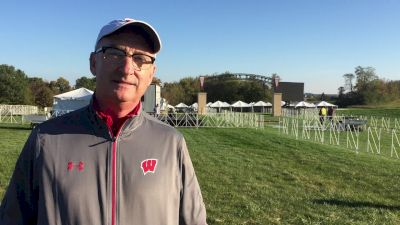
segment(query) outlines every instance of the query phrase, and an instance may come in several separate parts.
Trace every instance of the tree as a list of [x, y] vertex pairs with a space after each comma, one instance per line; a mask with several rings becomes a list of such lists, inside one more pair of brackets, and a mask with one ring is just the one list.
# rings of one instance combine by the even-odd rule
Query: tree
[[355, 68], [355, 73], [357, 78], [356, 89], [357, 92], [360, 97], [361, 95], [361, 104], [366, 104], [370, 103], [375, 102], [377, 98], [377, 94], [374, 90], [374, 86], [375, 86], [373, 82], [374, 81], [378, 79], [378, 77], [375, 72], [375, 69], [371, 67], [363, 67], [359, 66]]
[[[337, 103], [340, 106], [356, 105], [371, 104], [380, 104], [398, 99], [400, 96], [400, 81], [388, 81], [379, 78], [375, 71], [374, 67], [363, 67], [359, 66], [355, 68], [356, 85], [351, 92], [347, 93], [343, 93], [343, 90], [339, 90], [339, 97]], [[352, 79], [354, 78], [354, 74], [346, 74], [342, 76], [346, 79], [346, 84], [352, 83]]]
[[35, 78], [29, 78], [29, 84], [32, 95], [32, 99], [34, 104], [38, 106], [43, 107], [52, 106], [54, 93], [52, 91], [49, 86], [49, 83], [45, 82], [42, 78], [33, 77]]
[[339, 87], [338, 90], [338, 96], [339, 98], [343, 96], [345, 91], [345, 88], [343, 87]]
[[90, 78], [84, 76], [79, 78], [78, 78], [75, 83], [75, 88], [86, 88], [90, 90], [94, 91], [96, 86], [96, 77]]
[[62, 77], [59, 77], [56, 81], [56, 85], [58, 88], [60, 92], [60, 93], [64, 93], [70, 91], [71, 89], [71, 85], [70, 87], [69, 81]]
[[355, 77], [355, 75], [351, 73], [346, 73], [348, 74], [344, 74], [343, 76], [345, 80], [345, 90], [347, 90], [351, 92], [353, 92], [353, 80]]
[[372, 67], [363, 67], [359, 66], [355, 68], [355, 72], [357, 79], [356, 87], [359, 92], [367, 91], [368, 89], [368, 84], [374, 80], [378, 79], [378, 77], [375, 72], [375, 69]]
[[71, 85], [70, 87], [69, 81], [62, 77], [60, 77], [55, 81], [51, 81], [49, 85], [50, 88], [54, 94], [58, 94], [67, 92], [71, 90]]
[[272, 94], [271, 89], [260, 81], [256, 79], [252, 79], [242, 80], [236, 79], [235, 76], [229, 73], [224, 73], [219, 76], [215, 79], [206, 81], [205, 90], [207, 92], [208, 100], [211, 101], [215, 101], [219, 100], [224, 101], [231, 103], [240, 100], [247, 102], [253, 102], [261, 100], [267, 101], [271, 98]]
[[155, 76], [154, 76], [152, 80], [152, 84], [162, 85], [160, 84], [162, 83], [160, 79]]
[[13, 67], [8, 65], [2, 64], [0, 67], [0, 103], [5, 104], [31, 104], [30, 92], [28, 82], [28, 78], [26, 74], [22, 71]]
[[271, 77], [271, 87], [275, 88], [279, 86], [279, 84], [280, 80], [281, 80], [279, 75], [277, 73], [273, 73]]
[[[261, 100], [266, 101], [271, 100], [272, 92], [268, 85], [256, 79], [251, 79], [243, 80], [237, 79], [233, 74], [226, 72], [219, 75], [214, 73], [213, 79], [205, 79], [204, 90], [207, 94], [207, 99], [210, 103], [218, 100], [232, 103], [238, 100], [249, 102], [253, 102]], [[181, 102], [187, 104], [191, 104], [197, 101], [197, 94], [200, 90], [200, 82], [199, 77], [191, 78], [193, 77], [185, 77], [178, 82], [170, 83], [165, 83], [162, 89], [162, 95], [170, 104], [175, 105]]]
[[170, 105], [176, 105], [181, 102], [185, 99], [185, 94], [183, 88], [178, 83], [174, 82], [175, 83], [165, 83], [164, 87], [162, 89], [161, 94], [162, 92], [162, 97], [166, 99]]
[[320, 99], [321, 101], [325, 101], [326, 99], [325, 100], [326, 97], [323, 91], [321, 95], [320, 94]]

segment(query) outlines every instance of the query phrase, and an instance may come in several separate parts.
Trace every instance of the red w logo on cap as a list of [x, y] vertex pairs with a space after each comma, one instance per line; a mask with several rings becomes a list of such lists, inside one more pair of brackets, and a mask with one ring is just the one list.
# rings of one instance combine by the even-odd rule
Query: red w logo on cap
[[141, 162], [141, 167], [143, 171], [144, 175], [145, 175], [150, 172], [153, 173], [155, 173], [155, 171], [157, 163], [157, 159], [146, 159]]

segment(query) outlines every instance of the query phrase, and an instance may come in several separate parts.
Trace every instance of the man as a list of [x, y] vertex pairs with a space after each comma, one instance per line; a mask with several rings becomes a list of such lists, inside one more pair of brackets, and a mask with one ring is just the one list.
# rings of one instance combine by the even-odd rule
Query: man
[[206, 213], [200, 190], [184, 139], [175, 129], [162, 123], [142, 112], [140, 100], [153, 78], [156, 68], [154, 61], [161, 47], [161, 43], [157, 32], [147, 23], [130, 19], [111, 21], [101, 29], [96, 42], [95, 50], [90, 56], [90, 70], [96, 77], [96, 91], [89, 106], [41, 124], [33, 130], [19, 158], [9, 186], [0, 209], [0, 224], [71, 224], [94, 225], [161, 224], [206, 224]]
[[321, 125], [323, 125], [325, 118], [327, 115], [327, 109], [323, 106], [320, 110], [319, 114], [320, 116], [320, 121]]

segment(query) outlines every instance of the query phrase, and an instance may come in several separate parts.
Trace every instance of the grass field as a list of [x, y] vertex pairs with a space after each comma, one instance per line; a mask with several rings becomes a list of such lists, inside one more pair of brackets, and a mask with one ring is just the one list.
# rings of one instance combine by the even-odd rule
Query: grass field
[[[400, 224], [400, 218], [400, 178], [399, 160], [363, 153], [356, 154], [346, 149], [299, 140], [280, 135], [276, 129], [268, 128], [262, 130], [250, 129], [214, 129], [210, 128], [190, 129], [179, 129], [185, 136], [202, 190], [207, 210], [209, 224]], [[2, 198], [18, 154], [30, 131], [22, 126], [0, 125], [0, 197]]]
[[396, 108], [356, 108], [340, 109], [336, 111], [337, 115], [343, 115], [366, 116], [371, 117], [369, 116], [379, 117], [396, 118], [400, 119], [400, 107]]
[[301, 141], [297, 141], [279, 135], [274, 130], [230, 129], [186, 129], [182, 131], [186, 136], [195, 166], [203, 191], [209, 215], [209, 224], [396, 224], [400, 223], [400, 207], [398, 194], [400, 181], [399, 176], [400, 169], [397, 160], [369, 155], [363, 153], [359, 154], [343, 149]]

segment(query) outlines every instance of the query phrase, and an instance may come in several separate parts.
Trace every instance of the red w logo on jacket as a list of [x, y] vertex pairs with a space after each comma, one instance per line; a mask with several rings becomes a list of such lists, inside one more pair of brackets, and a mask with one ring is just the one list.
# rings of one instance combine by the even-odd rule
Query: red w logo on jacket
[[155, 173], [155, 171], [157, 163], [157, 159], [146, 159], [141, 162], [141, 167], [143, 171], [144, 175], [145, 175], [150, 172], [153, 173]]

